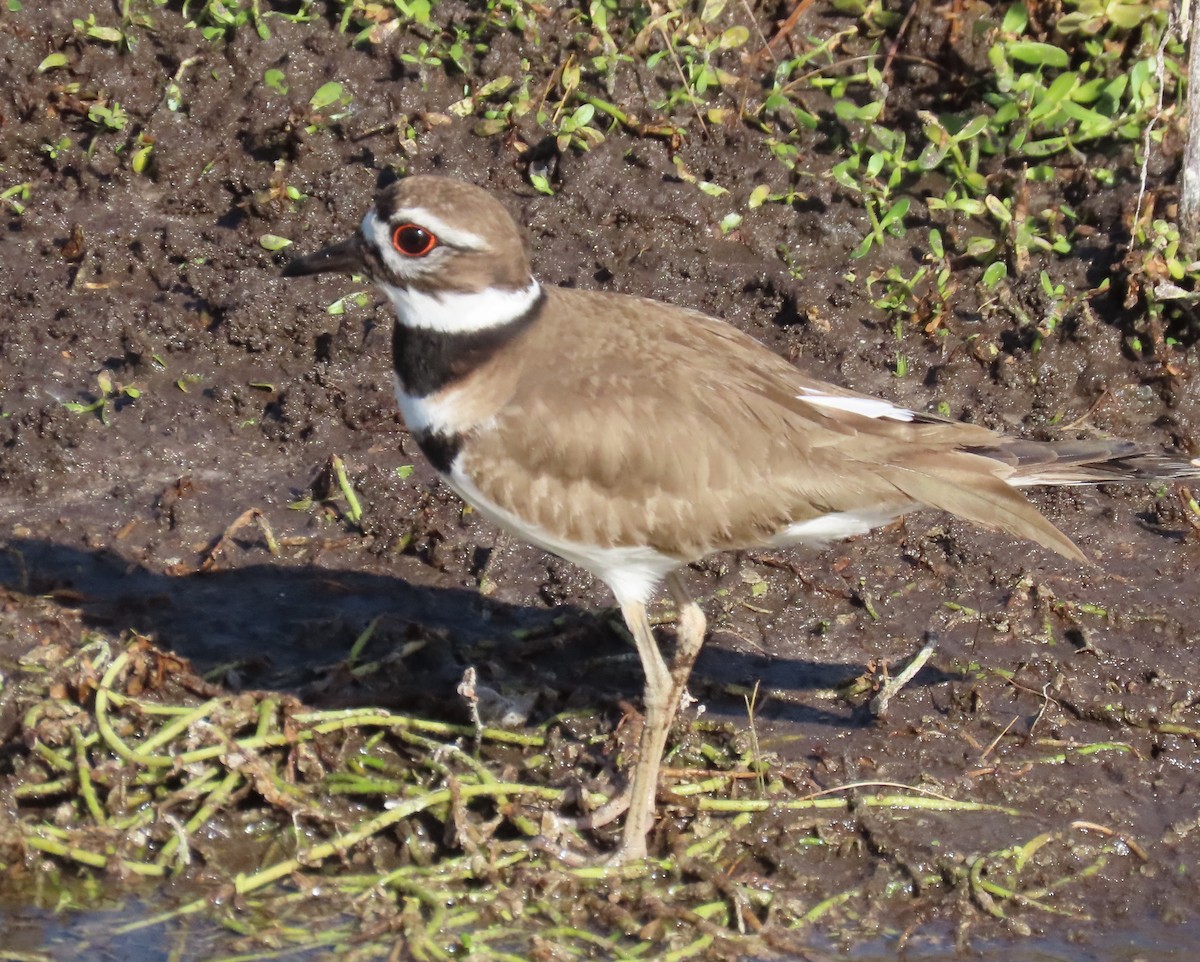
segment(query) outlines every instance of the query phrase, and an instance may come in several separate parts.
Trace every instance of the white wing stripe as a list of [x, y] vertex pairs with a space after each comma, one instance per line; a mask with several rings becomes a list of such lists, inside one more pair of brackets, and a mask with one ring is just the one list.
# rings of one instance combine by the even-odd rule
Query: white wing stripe
[[814, 389], [802, 389], [803, 393], [797, 396], [798, 399], [817, 406], [858, 414], [873, 419], [887, 419], [906, 422], [912, 421], [915, 415], [912, 411], [898, 407], [882, 399], [824, 394]]

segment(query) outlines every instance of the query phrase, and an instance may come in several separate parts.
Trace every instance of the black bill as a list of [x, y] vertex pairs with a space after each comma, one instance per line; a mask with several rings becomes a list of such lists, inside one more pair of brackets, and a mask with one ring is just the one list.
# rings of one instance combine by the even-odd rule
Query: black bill
[[327, 247], [312, 254], [293, 260], [287, 264], [282, 273], [283, 277], [294, 277], [333, 272], [364, 273], [366, 268], [362, 254], [362, 241], [357, 233], [347, 240]]

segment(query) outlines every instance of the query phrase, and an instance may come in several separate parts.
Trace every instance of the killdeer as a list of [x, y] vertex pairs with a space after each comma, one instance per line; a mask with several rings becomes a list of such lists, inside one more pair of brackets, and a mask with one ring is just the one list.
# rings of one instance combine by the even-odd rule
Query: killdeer
[[[706, 632], [706, 617], [680, 581], [679, 569], [714, 552], [801, 543], [820, 545], [863, 533], [921, 507], [940, 509], [994, 530], [1025, 538], [1082, 563], [1085, 555], [1019, 492], [1023, 486], [1200, 476], [1200, 462], [1148, 451], [1128, 441], [1028, 442], [905, 408], [808, 377], [750, 337], [718, 319], [650, 299], [544, 286], [534, 278], [521, 233], [505, 207], [482, 189], [439, 176], [410, 176], [382, 190], [352, 238], [288, 264], [285, 277], [337, 271], [367, 274], [395, 309], [393, 348], [396, 396], [405, 421], [425, 455], [452, 489], [497, 525], [590, 571], [613, 590], [645, 671], [645, 719], [617, 860], [644, 857], [665, 740]], [[663, 657], [647, 618], [647, 604], [664, 582], [679, 609], [674, 658]]]

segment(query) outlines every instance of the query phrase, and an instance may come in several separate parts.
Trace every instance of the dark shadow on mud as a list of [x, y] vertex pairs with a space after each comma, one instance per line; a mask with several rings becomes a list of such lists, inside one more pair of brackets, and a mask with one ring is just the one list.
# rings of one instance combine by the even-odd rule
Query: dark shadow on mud
[[[298, 693], [318, 707], [347, 707], [368, 704], [461, 719], [464, 709], [455, 691], [467, 666], [475, 664], [484, 683], [515, 689], [553, 689], [571, 705], [603, 704], [640, 696], [641, 675], [635, 654], [606, 615], [566, 606], [548, 610], [494, 602], [471, 590], [418, 586], [386, 575], [309, 566], [263, 565], [175, 576], [152, 571], [107, 549], [89, 551], [35, 539], [10, 539], [0, 550], [0, 590], [47, 597], [79, 611], [84, 625], [116, 635], [132, 630], [189, 659], [200, 673], [213, 675], [230, 687], [274, 688]], [[714, 692], [712, 710], [744, 715], [744, 704], [717, 693], [727, 683], [752, 684], [759, 679], [776, 691], [826, 690], [863, 674], [864, 665], [821, 663], [738, 652], [710, 643], [699, 662], [694, 684]], [[772, 720], [860, 728], [871, 722], [865, 712], [834, 712], [799, 703], [776, 701], [765, 712]], [[364, 679], [347, 670], [346, 660], [357, 638], [374, 622], [371, 637], [356, 663], [378, 661], [383, 668]], [[916, 685], [937, 684], [952, 677], [928, 668], [916, 678]]]

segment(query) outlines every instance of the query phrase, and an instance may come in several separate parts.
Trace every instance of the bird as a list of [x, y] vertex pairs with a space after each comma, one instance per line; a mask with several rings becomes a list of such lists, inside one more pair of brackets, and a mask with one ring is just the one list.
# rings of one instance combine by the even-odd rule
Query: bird
[[[286, 278], [336, 271], [367, 276], [395, 311], [392, 341], [395, 395], [407, 429], [444, 482], [479, 513], [516, 536], [589, 571], [612, 590], [644, 671], [644, 721], [632, 773], [607, 807], [606, 821], [626, 816], [612, 862], [644, 859], [655, 819], [657, 781], [667, 738], [707, 631], [706, 615], [686, 589], [680, 571], [715, 552], [802, 544], [820, 546], [868, 532], [917, 509], [932, 508], [1038, 544], [1078, 563], [1090, 563], [1082, 551], [1022, 494], [1026, 486], [1200, 477], [1200, 461], [1116, 439], [1035, 442], [911, 409], [814, 378], [725, 321], [661, 301], [615, 293], [544, 285], [535, 278], [523, 233], [505, 205], [485, 189], [445, 175], [409, 175], [381, 188], [352, 236], [285, 265]], [[665, 584], [678, 612], [673, 655], [664, 654], [648, 621], [647, 606]]]

